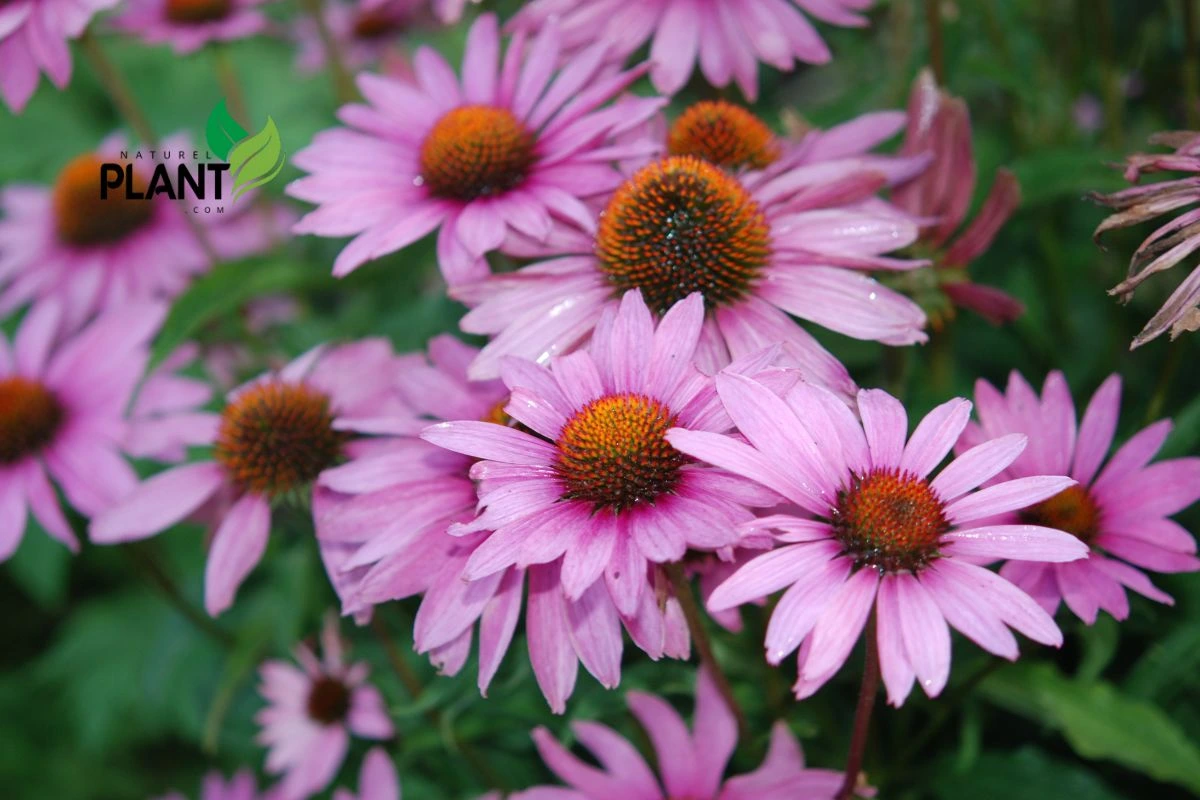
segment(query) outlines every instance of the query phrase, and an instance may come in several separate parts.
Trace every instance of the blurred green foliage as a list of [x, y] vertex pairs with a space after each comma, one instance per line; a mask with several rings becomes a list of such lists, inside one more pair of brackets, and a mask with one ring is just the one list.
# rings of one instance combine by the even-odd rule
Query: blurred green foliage
[[[942, 0], [940, 8], [948, 88], [972, 108], [981, 199], [997, 166], [1007, 165], [1021, 178], [1024, 204], [973, 270], [976, 280], [1005, 288], [1028, 304], [1026, 317], [1002, 330], [964, 314], [929, 345], [912, 351], [900, 385], [878, 346], [822, 335], [864, 385], [889, 385], [906, 394], [913, 416], [952, 395], [970, 394], [977, 377], [1001, 383], [1012, 368], [1038, 383], [1050, 368], [1064, 369], [1080, 405], [1111, 371], [1126, 379], [1120, 437], [1138, 430], [1155, 403], [1178, 422], [1166, 450], [1174, 456], [1200, 451], [1200, 372], [1190, 368], [1197, 341], [1156, 342], [1131, 355], [1127, 344], [1177, 281], [1155, 280], [1126, 308], [1108, 297], [1142, 231], [1113, 235], [1098, 249], [1090, 234], [1104, 214], [1083, 196], [1122, 185], [1112, 165], [1158, 130], [1184, 127], [1200, 110], [1183, 91], [1183, 0]], [[264, 657], [285, 657], [294, 642], [316, 632], [322, 612], [334, 604], [302, 511], [287, 515], [231, 612], [203, 631], [160, 592], [154, 575], [165, 574], [187, 603], [199, 605], [204, 533], [184, 525], [138, 549], [85, 547], [73, 558], [30, 524], [19, 553], [0, 570], [0, 795], [10, 799], [143, 798], [175, 787], [194, 797], [203, 771], [261, 765], [264, 753], [254, 742], [255, 668]], [[1177, 600], [1173, 608], [1134, 598], [1130, 619], [1120, 625], [1105, 617], [1091, 630], [1062, 614], [1066, 645], [1058, 652], [1025, 643], [1019, 664], [999, 665], [957, 636], [951, 685], [936, 702], [915, 694], [901, 710], [878, 709], [866, 769], [885, 800], [988, 798], [1184, 798], [1200, 793], [1200, 576], [1156, 577]], [[462, 309], [445, 298], [428, 241], [335, 282], [327, 271], [341, 243], [305, 237], [263, 258], [221, 266], [177, 302], [155, 352], [160, 357], [186, 339], [245, 348], [244, 376], [323, 341], [383, 334], [403, 349], [419, 349], [430, 336], [453, 328]], [[645, 744], [620, 702], [584, 674], [564, 720], [548, 714], [518, 640], [486, 701], [475, 690], [472, 663], [456, 678], [437, 677], [408, 647], [413, 605], [407, 602], [381, 613], [400, 654], [427, 684], [419, 699], [406, 693], [375, 636], [346, 622], [355, 657], [369, 660], [401, 731], [392, 746], [408, 798], [470, 797], [489, 787], [458, 758], [459, 741], [478, 749], [510, 789], [547, 779], [526, 732], [541, 723], [563, 734], [572, 718], [600, 719]], [[875, 8], [869, 30], [822, 29], [836, 55], [832, 65], [764, 76], [759, 113], [775, 122], [786, 108], [823, 127], [868, 110], [903, 107], [911, 79], [930, 58], [924, 2], [895, 0]], [[770, 670], [761, 658], [762, 612], [750, 607], [740, 636], [714, 631], [717, 655], [727, 667], [756, 732], [735, 755], [734, 769], [754, 767], [765, 751], [770, 718], [785, 717], [802, 738], [811, 764], [839, 768], [845, 756], [861, 656], [815, 698], [797, 705], [789, 696], [790, 668]], [[24, 116], [0, 113], [0, 182], [49, 182], [65, 162], [122, 125], [84, 60], [77, 58], [73, 84], [60, 94], [44, 83]], [[257, 130], [270, 114], [291, 154], [335, 121], [329, 76], [299, 77], [287, 42], [262, 38], [228, 48]], [[165, 50], [103, 35], [101, 44], [130, 79], [154, 126], [162, 133], [185, 130], [201, 141], [208, 112], [221, 97], [209, 52], [180, 58]], [[677, 663], [652, 663], [630, 646], [621, 689], [647, 688], [691, 708], [692, 667]], [[301, 303], [296, 320], [252, 333], [241, 310], [252, 296], [288, 293]], [[465, 27], [412, 34], [457, 58]], [[364, 745], [356, 742], [340, 782], [353, 784]], [[299, 172], [291, 165], [267, 190], [276, 194]], [[1096, 128], [1079, 125], [1078, 110], [1096, 108]], [[271, 9], [282, 22], [298, 12], [288, 2]], [[1195, 531], [1200, 515], [1193, 509], [1182, 520]], [[697, 83], [679, 102], [708, 92]], [[1163, 382], [1172, 358], [1184, 367]]]

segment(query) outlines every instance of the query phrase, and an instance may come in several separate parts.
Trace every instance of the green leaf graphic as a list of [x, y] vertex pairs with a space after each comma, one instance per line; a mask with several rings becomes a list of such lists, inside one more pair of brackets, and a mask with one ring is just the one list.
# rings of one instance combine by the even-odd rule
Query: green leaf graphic
[[282, 145], [278, 131], [272, 118], [268, 117], [265, 127], [256, 134], [237, 143], [229, 153], [228, 158], [234, 178], [232, 201], [236, 201], [240, 195], [251, 189], [266, 183], [275, 177], [284, 165]]
[[210, 114], [206, 126], [206, 139], [209, 150], [217, 157], [223, 160], [227, 160], [230, 151], [236, 143], [246, 138], [249, 134], [228, 111], [223, 98], [214, 108]]

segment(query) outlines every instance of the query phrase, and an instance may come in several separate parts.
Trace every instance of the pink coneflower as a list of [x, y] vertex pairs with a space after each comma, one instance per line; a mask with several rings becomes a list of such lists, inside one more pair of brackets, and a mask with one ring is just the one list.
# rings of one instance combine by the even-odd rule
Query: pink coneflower
[[[735, 544], [737, 525], [752, 518], [742, 503], [756, 494], [739, 478], [689, 461], [663, 438], [670, 427], [707, 431], [727, 430], [729, 421], [714, 406], [710, 382], [692, 365], [703, 321], [703, 298], [694, 293], [669, 310], [657, 327], [638, 290], [631, 292], [600, 320], [588, 350], [551, 360], [547, 369], [532, 365], [504, 377], [513, 395], [504, 410], [527, 430], [480, 421], [444, 422], [429, 428], [421, 436], [442, 447], [484, 460], [474, 470], [487, 470], [492, 480], [478, 502], [483, 511], [471, 523], [451, 527], [451, 533], [492, 532], [467, 561], [465, 575], [469, 581], [489, 577], [510, 566], [549, 563], [563, 557], [562, 591], [573, 602], [601, 578], [618, 610], [627, 615], [635, 613], [647, 585], [647, 565], [681, 560], [688, 550], [714, 550]], [[774, 505], [768, 492], [760, 505]]]
[[[422, 13], [428, 5], [427, 0], [384, 0], [380, 2], [337, 0], [327, 0], [321, 10], [327, 27], [340, 49], [340, 54], [346, 68], [355, 71], [377, 62], [391, 49], [396, 48], [404, 31], [422, 18]], [[327, 56], [325, 47], [315, 21], [308, 15], [296, 20], [294, 28], [299, 47], [297, 55], [297, 68], [305, 73], [317, 72], [325, 67]]]
[[128, 429], [123, 448], [133, 458], [149, 458], [166, 462], [178, 462], [186, 459], [187, 447], [208, 444], [216, 434], [218, 420], [215, 415], [198, 410], [210, 401], [213, 391], [206, 381], [177, 373], [191, 366], [198, 356], [199, 348], [191, 343], [178, 349], [147, 374], [138, 390], [128, 413]]
[[389, 344], [379, 339], [310, 351], [276, 373], [269, 373], [230, 393], [209, 442], [213, 447], [212, 460], [187, 464], [159, 474], [142, 483], [113, 508], [93, 518], [89, 532], [97, 543], [113, 543], [149, 537], [176, 524], [217, 494], [230, 495], [233, 504], [222, 513], [209, 549], [205, 577], [205, 607], [213, 616], [230, 607], [239, 586], [260, 559], [267, 545], [272, 503], [286, 497], [301, 497], [322, 472], [356, 451], [352, 435], [361, 425], [369, 432], [372, 419], [390, 414], [397, 408], [391, 387], [397, 365]]
[[40, 71], [44, 71], [58, 89], [67, 87], [72, 71], [72, 59], [66, 42], [81, 36], [94, 14], [117, 4], [118, 0], [11, 0], [0, 5], [0, 96], [15, 114], [21, 112], [36, 89]]
[[[597, 217], [596, 234], [560, 227], [547, 246], [531, 252], [556, 256], [516, 271], [452, 289], [452, 294], [473, 308], [460, 323], [465, 331], [494, 335], [471, 370], [478, 378], [495, 376], [502, 356], [513, 355], [536, 360], [567, 351], [585, 340], [606, 308], [615, 307], [629, 289], [640, 289], [649, 308], [659, 315], [692, 292], [701, 293], [707, 312], [697, 361], [709, 372], [775, 343], [787, 342], [810, 378], [851, 393], [854, 386], [843, 366], [791, 318], [790, 314], [853, 337], [900, 345], [924, 341], [925, 315], [916, 304], [863, 273], [871, 269], [907, 270], [925, 262], [894, 259], [880, 255], [915, 242], [918, 224], [872, 196], [887, 180], [882, 172], [840, 160], [832, 166], [818, 161], [773, 175], [756, 172], [738, 176], [691, 155], [669, 157], [644, 166], [618, 188]], [[505, 249], [523, 256], [515, 240]]]
[[1030, 594], [1052, 615], [1062, 601], [1087, 624], [1094, 623], [1100, 608], [1122, 621], [1130, 612], [1125, 587], [1159, 602], [1173, 604], [1173, 599], [1155, 587], [1139, 568], [1166, 573], [1200, 570], [1194, 537], [1169, 517], [1200, 499], [1200, 458], [1179, 458], [1148, 464], [1171, 430], [1170, 420], [1159, 421], [1131, 437], [1101, 469], [1111, 445], [1119, 416], [1121, 383], [1118, 375], [1111, 375], [1093, 396], [1077, 428], [1075, 407], [1062, 372], [1048, 374], [1041, 397], [1014, 370], [1004, 395], [982, 379], [976, 386], [976, 406], [980, 424], [969, 424], [959, 444], [960, 450], [985, 439], [1018, 432], [1027, 435], [1031, 443], [1027, 451], [999, 474], [999, 479], [1021, 478], [1039, 472], [1068, 474], [1079, 483], [1031, 507], [988, 522], [1044, 525], [1069, 532], [1090, 549], [1087, 558], [1059, 565], [1009, 561], [999, 573]]
[[466, 379], [466, 366], [478, 351], [446, 334], [429, 342], [428, 357], [415, 353], [397, 358], [394, 387], [407, 409], [368, 428], [378, 437], [362, 445], [352, 460], [321, 473], [312, 505], [316, 532], [330, 577], [341, 598], [343, 614], [365, 614], [374, 605], [424, 592], [458, 541], [445, 533], [449, 523], [472, 520], [477, 499], [475, 485], [469, 476], [473, 459], [438, 447], [419, 438], [419, 433], [432, 422], [443, 419], [499, 419], [509, 391], [500, 381], [473, 382]]
[[609, 191], [621, 181], [612, 161], [645, 150], [640, 144], [612, 147], [612, 136], [638, 125], [659, 108], [664, 100], [631, 98], [601, 109], [639, 76], [640, 70], [615, 73], [604, 66], [602, 46], [589, 50], [555, 75], [560, 50], [558, 32], [552, 25], [526, 48], [524, 36], [514, 37], [500, 65], [500, 44], [495, 15], [480, 16], [468, 34], [461, 81], [437, 52], [421, 47], [414, 59], [417, 85], [372, 75], [359, 75], [358, 85], [369, 104], [345, 106], [338, 115], [349, 127], [322, 132], [293, 160], [312, 175], [290, 184], [288, 193], [321, 206], [297, 223], [296, 233], [357, 237], [335, 259], [334, 275], [342, 276], [368, 261], [404, 247], [440, 227], [437, 259], [449, 284], [487, 275], [484, 254], [498, 248], [509, 229], [543, 241], [557, 218], [591, 229], [595, 221], [580, 199]]
[[932, 222], [922, 229], [915, 251], [932, 259], [931, 269], [905, 274], [896, 283], [905, 285], [930, 313], [931, 324], [939, 328], [953, 318], [955, 306], [972, 310], [994, 324], [1008, 323], [1025, 311], [1021, 303], [1001, 290], [972, 282], [967, 271], [971, 262], [983, 254], [1021, 201], [1018, 179], [1007, 169], [998, 169], [990, 190], [973, 222], [962, 228], [977, 184], [969, 112], [964, 102], [940, 89], [928, 68], [915, 79], [910, 96], [908, 126], [902, 152], [911, 156], [929, 152], [934, 160], [925, 172], [894, 190], [891, 198], [900, 208]]
[[865, 26], [868, 20], [859, 13], [872, 5], [870, 0], [636, 0], [532, 0], [515, 16], [510, 25], [520, 31], [537, 30], [556, 19], [562, 27], [565, 46], [576, 49], [598, 41], [611, 47], [615, 58], [626, 58], [653, 37], [650, 53], [652, 82], [660, 92], [672, 96], [685, 86], [698, 61], [702, 73], [712, 86], [723, 87], [735, 81], [749, 100], [757, 99], [757, 66], [759, 62], [790, 72], [798, 63], [823, 64], [831, 59], [830, 51], [801, 10], [827, 23], [847, 27]]
[[279, 790], [282, 800], [306, 798], [324, 789], [340, 768], [348, 749], [350, 734], [369, 739], [388, 739], [395, 733], [381, 694], [375, 687], [365, 683], [370, 670], [365, 662], [346, 665], [335, 615], [329, 615], [321, 634], [322, 660], [305, 644], [297, 644], [294, 655], [302, 668], [278, 659], [262, 664], [260, 692], [269, 704], [255, 716], [262, 728], [257, 741], [269, 748], [265, 769], [272, 775], [284, 774]]
[[269, 0], [130, 0], [128, 8], [110, 22], [113, 26], [137, 37], [148, 44], [169, 44], [177, 54], [191, 53], [211, 42], [225, 42], [251, 37], [263, 32], [268, 26], [267, 17], [257, 8]]
[[[121, 135], [107, 137], [94, 152], [76, 157], [63, 168], [52, 187], [9, 184], [0, 192], [0, 315], [39, 298], [56, 297], [65, 305], [64, 327], [75, 328], [98, 310], [132, 301], [174, 297], [211, 264], [185, 215], [191, 212], [191, 203], [156, 195], [150, 200], [126, 199], [121, 188], [102, 201], [97, 194], [102, 163], [133, 164], [138, 191], [145, 190], [156, 163], [144, 149], [145, 159], [121, 159], [120, 152], [136, 155]], [[244, 212], [196, 217], [220, 258], [238, 258], [269, 249], [272, 236], [286, 220], [254, 213], [247, 207]], [[161, 146], [173, 156], [166, 163], [172, 174], [180, 150], [190, 155], [194, 149], [185, 136], [171, 136]]]
[[959, 398], [935, 408], [907, 438], [907, 415], [901, 403], [882, 390], [864, 390], [857, 395], [861, 422], [826, 390], [801, 382], [782, 399], [764, 385], [744, 376], [723, 373], [716, 380], [722, 402], [748, 444], [730, 436], [676, 428], [667, 434], [668, 442], [687, 454], [755, 480], [776, 491], [814, 518], [780, 514], [754, 521], [748, 528], [774, 530], [781, 546], [749, 562], [710, 596], [708, 606], [718, 612], [788, 587], [772, 614], [765, 640], [767, 660], [775, 665], [800, 646], [797, 697], [813, 695], [842, 666], [872, 612], [876, 618], [880, 666], [891, 704], [901, 705], [917, 678], [928, 696], [940, 693], [951, 669], [949, 623], [990, 652], [1015, 660], [1018, 647], [1006, 624], [1045, 644], [1061, 644], [1061, 633], [1038, 604], [1004, 579], [972, 563], [982, 557], [1064, 562], [1083, 557], [1087, 548], [1070, 534], [1035, 525], [982, 525], [977, 520], [1038, 503], [1075, 483], [1067, 477], [1039, 476], [1004, 482], [975, 493], [969, 492], [998, 473], [1023, 451], [1026, 437], [1015, 434], [980, 444], [928, 479], [953, 446], [968, 421], [970, 402]]
[[70, 338], [55, 345], [62, 309], [54, 299], [39, 303], [23, 319], [10, 349], [8, 340], [0, 332], [0, 561], [12, 556], [23, 536], [27, 511], [49, 535], [76, 552], [79, 545], [61, 508], [51, 478], [77, 511], [90, 517], [109, 507], [136, 486], [136, 475], [120, 454], [128, 431], [124, 412], [149, 359], [149, 343], [166, 313], [160, 304], [132, 304], [102, 316]]
[[648, 735], [655, 752], [658, 768], [657, 774], [647, 765], [634, 746], [605, 724], [581, 720], [571, 724], [575, 737], [595, 755], [599, 768], [580, 759], [556, 741], [550, 731], [540, 726], [531, 734], [545, 764], [571, 788], [537, 787], [515, 794], [512, 800], [539, 800], [552, 797], [561, 800], [609, 800], [615, 796], [632, 800], [663, 800], [668, 797], [695, 800], [832, 800], [843, 782], [842, 773], [805, 767], [801, 746], [784, 722], [777, 722], [772, 729], [770, 749], [758, 770], [726, 779], [723, 774], [738, 742], [737, 722], [706, 669], [698, 671], [693, 730], [664, 698], [633, 690], [626, 695], [629, 708]]
[[[1172, 154], [1136, 154], [1128, 157], [1125, 178], [1134, 183], [1144, 174], [1165, 171], [1184, 173], [1184, 176], [1124, 190], [1109, 195], [1093, 194], [1091, 198], [1117, 211], [1096, 229], [1096, 238], [1110, 230], [1139, 224], [1169, 212], [1195, 205], [1200, 199], [1200, 132], [1178, 131], [1157, 134], [1150, 139], [1151, 143], [1175, 148]], [[1176, 266], [1200, 249], [1200, 208], [1192, 208], [1163, 225], [1146, 238], [1133, 254], [1126, 279], [1108, 292], [1128, 304], [1136, 290], [1147, 278]], [[1200, 269], [1194, 268], [1131, 343], [1132, 350], [1169, 331], [1172, 339], [1184, 332], [1200, 329]]]
[[[220, 773], [215, 771], [209, 772], [204, 778], [198, 800], [279, 800], [277, 791], [259, 792], [253, 772], [247, 769], [237, 771], [227, 783]], [[159, 800], [186, 800], [185, 796], [177, 792], [171, 792], [156, 799]]]

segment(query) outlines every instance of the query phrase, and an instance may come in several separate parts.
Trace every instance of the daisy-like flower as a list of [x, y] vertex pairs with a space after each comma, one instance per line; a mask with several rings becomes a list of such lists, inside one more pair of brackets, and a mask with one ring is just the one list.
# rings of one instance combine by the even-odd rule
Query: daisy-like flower
[[107, 509], [136, 486], [136, 475], [121, 455], [129, 428], [124, 412], [149, 359], [149, 343], [166, 313], [160, 304], [132, 304], [102, 316], [70, 338], [55, 345], [61, 325], [61, 307], [53, 300], [39, 303], [23, 319], [12, 346], [0, 332], [0, 561], [12, 556], [23, 536], [28, 512], [47, 533], [75, 552], [79, 544], [61, 508], [51, 479], [62, 491], [70, 505], [90, 517]]
[[[1095, 232], [1096, 238], [1110, 230], [1132, 226], [1196, 204], [1200, 199], [1200, 132], [1179, 131], [1159, 134], [1151, 138], [1150, 143], [1174, 148], [1174, 153], [1135, 154], [1128, 158], [1124, 177], [1134, 183], [1144, 174], [1167, 171], [1183, 173], [1183, 176], [1127, 189], [1107, 195], [1093, 194], [1092, 199], [1117, 211], [1102, 222]], [[1191, 208], [1161, 226], [1145, 239], [1132, 256], [1126, 279], [1108, 292], [1127, 304], [1139, 286], [1153, 275], [1168, 270], [1186, 260], [1200, 248], [1200, 208]], [[1200, 269], [1193, 268], [1133, 341], [1130, 349], [1134, 349], [1169, 331], [1172, 339], [1182, 333], [1200, 329]]]
[[492, 531], [466, 563], [465, 577], [471, 581], [495, 575], [507, 567], [563, 561], [560, 579], [565, 596], [574, 602], [600, 581], [621, 613], [633, 616], [648, 588], [647, 565], [681, 560], [688, 550], [715, 550], [735, 543], [737, 526], [753, 517], [743, 504], [749, 497], [770, 506], [774, 497], [725, 472], [691, 462], [663, 438], [673, 426], [702, 431], [728, 430], [728, 421], [713, 401], [710, 382], [692, 366], [703, 319], [703, 300], [694, 293], [671, 309], [657, 326], [638, 291], [627, 293], [618, 310], [604, 315], [588, 350], [551, 360], [548, 369], [529, 364], [506, 366], [505, 382], [513, 392], [505, 411], [527, 430], [480, 421], [441, 422], [421, 434], [436, 445], [484, 460], [473, 469], [491, 479], [478, 500], [483, 512], [472, 522], [450, 528], [456, 534]]
[[911, 292], [930, 314], [932, 324], [939, 328], [953, 318], [955, 306], [970, 309], [996, 325], [1015, 320], [1025, 309], [1020, 302], [999, 289], [971, 282], [967, 271], [971, 262], [983, 254], [1020, 202], [1020, 189], [1015, 175], [1006, 169], [998, 169], [990, 190], [972, 223], [962, 228], [977, 184], [969, 112], [965, 103], [939, 88], [931, 71], [925, 69], [914, 82], [909, 100], [908, 125], [902, 152], [909, 155], [932, 154], [933, 161], [922, 174], [892, 191], [893, 203], [914, 215], [932, 221], [922, 229], [915, 251], [933, 261], [931, 267], [899, 276], [896, 283]]
[[1161, 603], [1173, 604], [1171, 597], [1154, 586], [1142, 570], [1170, 573], [1200, 570], [1194, 537], [1169, 517], [1200, 499], [1200, 458], [1181, 458], [1149, 463], [1171, 430], [1170, 420], [1162, 420], [1135, 434], [1103, 465], [1113, 440], [1119, 417], [1121, 383], [1118, 375], [1109, 376], [1093, 397], [1077, 427], [1075, 407], [1063, 373], [1056, 371], [1047, 376], [1040, 399], [1031, 386], [1014, 370], [1003, 394], [984, 380], [977, 383], [975, 399], [979, 424], [969, 424], [958, 446], [961, 450], [983, 440], [1013, 433], [1026, 434], [1031, 444], [1027, 451], [999, 474], [997, 480], [1022, 478], [1040, 472], [1068, 474], [1078, 483], [1033, 506], [989, 521], [998, 524], [1024, 523], [1048, 526], [1068, 532], [1090, 549], [1086, 559], [1053, 565], [1011, 560], [999, 573], [1030, 594], [1052, 615], [1062, 602], [1089, 625], [1102, 608], [1120, 621], [1129, 615], [1127, 588]]
[[736, 747], [738, 735], [735, 717], [718, 691], [710, 674], [703, 668], [697, 674], [693, 730], [664, 698], [633, 690], [626, 695], [629, 708], [648, 735], [656, 754], [658, 774], [648, 766], [634, 746], [610, 728], [597, 722], [578, 721], [571, 724], [575, 737], [596, 756], [600, 768], [583, 761], [561, 745], [545, 727], [539, 727], [531, 734], [544, 763], [571, 788], [537, 787], [515, 794], [512, 800], [608, 800], [617, 796], [631, 800], [664, 800], [669, 797], [699, 800], [833, 800], [843, 781], [842, 772], [806, 768], [800, 745], [784, 722], [777, 722], [772, 729], [770, 748], [762, 765], [753, 772], [725, 779], [725, 769]]
[[257, 7], [270, 0], [130, 0], [129, 7], [111, 21], [114, 27], [139, 38], [148, 44], [169, 44], [176, 53], [183, 54], [194, 52], [211, 42], [225, 42], [251, 37], [261, 33], [268, 27], [268, 19]]
[[642, 73], [638, 70], [614, 73], [604, 65], [602, 46], [581, 54], [555, 75], [560, 49], [558, 31], [552, 26], [534, 39], [527, 50], [524, 36], [512, 39], [500, 64], [500, 42], [495, 15], [480, 16], [468, 34], [461, 81], [441, 56], [428, 47], [419, 49], [413, 61], [417, 85], [373, 75], [360, 75], [357, 82], [368, 104], [343, 107], [338, 116], [348, 127], [322, 132], [293, 161], [311, 175], [289, 185], [288, 193], [321, 206], [299, 221], [294, 231], [325, 236], [356, 236], [335, 260], [334, 274], [341, 277], [371, 259], [396, 251], [439, 228], [438, 261], [448, 284], [488, 274], [483, 255], [499, 247], [510, 229], [543, 241], [557, 218], [590, 229], [596, 221], [580, 199], [611, 191], [621, 179], [612, 161], [646, 149], [638, 143], [615, 147], [611, 137], [644, 121], [666, 101], [632, 98], [601, 109]]
[[205, 577], [205, 607], [214, 616], [231, 606], [238, 587], [261, 558], [268, 542], [272, 504], [287, 497], [302, 497], [316, 478], [355, 451], [354, 430], [370, 430], [371, 420], [392, 414], [398, 402], [391, 391], [397, 365], [389, 344], [381, 340], [366, 340], [336, 347], [314, 349], [275, 373], [267, 374], [229, 394], [224, 411], [212, 418], [212, 459], [173, 468], [144, 481], [112, 508], [92, 519], [90, 530], [92, 541], [108, 544], [151, 537], [179, 522], [214, 497], [230, 497], [232, 505], [223, 509], [209, 548]]
[[118, 0], [12, 0], [0, 5], [0, 96], [13, 112], [20, 113], [36, 90], [40, 71], [44, 71], [57, 88], [64, 89], [69, 82], [72, 70], [72, 61], [67, 42], [81, 36], [94, 14], [117, 4]]
[[185, 460], [188, 446], [199, 446], [210, 442], [216, 431], [216, 418], [211, 414], [199, 410], [211, 400], [214, 391], [206, 381], [178, 373], [193, 364], [199, 356], [199, 347], [187, 343], [168, 356], [144, 378], [128, 411], [128, 431], [123, 444], [124, 451], [133, 458], [148, 458], [165, 462], [177, 462]]
[[[318, 659], [311, 649], [301, 642], [294, 650], [299, 667], [281, 660], [266, 661], [260, 669], [260, 692], [269, 704], [255, 716], [262, 729], [257, 740], [269, 749], [265, 768], [269, 774], [284, 776], [278, 788], [282, 800], [300, 800], [323, 790], [335, 776], [345, 757], [351, 734], [366, 739], [388, 739], [395, 733], [380, 692], [367, 682], [370, 667], [364, 662], [346, 664], [335, 615], [329, 615], [321, 633], [322, 658]], [[382, 772], [382, 765], [373, 765], [372, 772]]]
[[615, 58], [626, 58], [653, 37], [650, 52], [652, 82], [662, 94], [673, 95], [685, 86], [698, 61], [701, 71], [711, 86], [723, 87], [734, 81], [750, 101], [757, 99], [757, 66], [760, 61], [782, 71], [791, 71], [797, 63], [822, 64], [830, 61], [831, 52], [802, 11], [824, 22], [845, 27], [864, 27], [868, 20], [860, 13], [871, 6], [871, 0], [654, 0], [535, 0], [526, 4], [509, 25], [518, 31], [538, 30], [554, 20], [562, 26], [565, 45], [575, 49], [598, 41], [611, 47]]
[[[204, 777], [198, 800], [279, 800], [277, 791], [269, 791], [260, 794], [253, 772], [247, 769], [237, 771], [226, 783], [220, 772], [212, 771]], [[178, 792], [171, 792], [156, 799], [159, 800], [187, 800], [185, 796]]]
[[[382, 2], [327, 0], [322, 10], [328, 31], [339, 46], [341, 56], [347, 69], [357, 71], [380, 60], [388, 51], [396, 46], [402, 33], [420, 19], [428, 3], [424, 0], [386, 0]], [[303, 16], [295, 22], [294, 30], [299, 46], [296, 65], [301, 71], [310, 73], [319, 71], [325, 67], [327, 56], [325, 47], [315, 21], [309, 16]]]
[[1037, 476], [1002, 482], [976, 493], [970, 491], [998, 474], [1023, 451], [1027, 439], [1018, 433], [985, 442], [959, 456], [930, 480], [930, 474], [950, 451], [968, 421], [971, 403], [957, 398], [932, 410], [908, 438], [906, 413], [900, 402], [881, 390], [863, 390], [858, 395], [859, 420], [826, 390], [806, 383], [797, 384], [783, 397], [744, 375], [722, 374], [716, 379], [720, 397], [746, 443], [734, 437], [675, 428], [666, 439], [681, 452], [763, 483], [812, 517], [780, 514], [758, 519], [748, 527], [775, 531], [779, 547], [750, 561], [711, 594], [707, 605], [713, 610], [728, 609], [788, 587], [771, 615], [765, 642], [767, 660], [775, 665], [799, 646], [799, 678], [793, 689], [800, 698], [813, 694], [840, 669], [873, 612], [881, 671], [892, 705], [902, 704], [916, 679], [931, 698], [944, 688], [951, 664], [949, 624], [988, 651], [1015, 660], [1018, 646], [1007, 625], [1044, 644], [1061, 645], [1061, 634], [1049, 615], [1032, 599], [1003, 578], [973, 563], [981, 558], [1068, 562], [1086, 556], [1086, 546], [1070, 534], [1033, 524], [982, 524], [979, 520], [1041, 502], [1075, 483], [1065, 476]]
[[473, 308], [460, 323], [465, 331], [495, 336], [472, 367], [473, 376], [496, 376], [501, 357], [509, 354], [540, 361], [583, 343], [606, 308], [615, 307], [626, 292], [638, 288], [652, 311], [659, 315], [691, 293], [700, 293], [707, 311], [697, 361], [710, 372], [777, 342], [785, 342], [809, 378], [848, 394], [855, 388], [844, 367], [788, 314], [853, 337], [903, 345], [924, 341], [925, 315], [916, 304], [864, 274], [865, 269], [906, 270], [924, 264], [880, 255], [916, 241], [918, 224], [872, 196], [887, 180], [878, 170], [838, 158], [832, 166], [820, 161], [775, 174], [757, 172], [735, 175], [691, 154], [660, 159], [639, 169], [614, 192], [598, 217], [595, 234], [561, 227], [545, 247], [522, 250], [516, 240], [505, 247], [515, 255], [555, 256], [514, 272], [451, 289], [454, 296]]
[[[156, 164], [152, 159], [121, 159], [122, 150], [134, 156], [122, 135], [105, 138], [96, 151], [78, 156], [63, 168], [52, 187], [8, 184], [0, 193], [0, 315], [40, 298], [57, 297], [65, 307], [64, 328], [75, 328], [100, 309], [133, 301], [175, 297], [197, 275], [212, 266], [186, 216], [190, 205], [158, 195], [146, 200], [128, 199], [120, 189], [101, 200], [97, 192], [102, 163], [133, 164], [135, 185], [144, 191]], [[274, 236], [289, 220], [283, 215], [236, 212], [224, 215], [201, 215], [197, 219], [220, 258], [239, 258], [268, 249]], [[193, 148], [185, 136], [171, 136], [161, 146], [173, 156], [163, 164], [174, 164], [180, 151], [191, 155]]]

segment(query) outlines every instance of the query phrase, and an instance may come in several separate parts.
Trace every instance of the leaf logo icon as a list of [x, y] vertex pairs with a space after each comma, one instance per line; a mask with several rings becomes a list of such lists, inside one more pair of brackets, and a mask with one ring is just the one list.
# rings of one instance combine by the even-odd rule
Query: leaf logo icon
[[209, 151], [222, 160], [228, 160], [229, 153], [236, 143], [246, 138], [249, 134], [228, 111], [225, 100], [223, 98], [214, 108], [210, 114], [206, 126], [206, 139]]
[[240, 141], [229, 150], [228, 159], [234, 179], [232, 201], [236, 201], [240, 195], [273, 179], [281, 170], [284, 164], [282, 145], [278, 131], [272, 118], [268, 116], [266, 124], [261, 131]]

